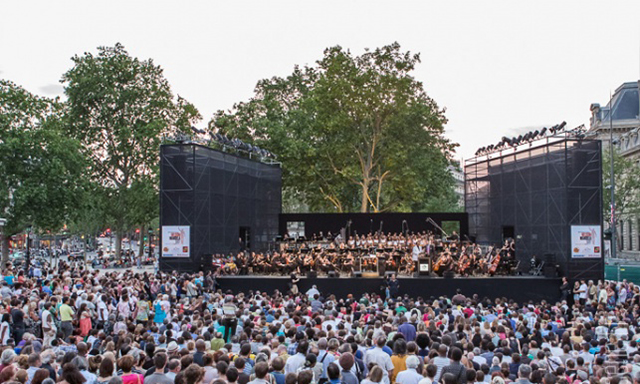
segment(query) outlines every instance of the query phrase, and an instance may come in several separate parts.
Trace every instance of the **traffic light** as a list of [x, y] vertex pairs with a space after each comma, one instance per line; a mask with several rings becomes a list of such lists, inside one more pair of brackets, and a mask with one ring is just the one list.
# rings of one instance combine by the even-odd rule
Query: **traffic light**
[[140, 229], [138, 227], [135, 232], [137, 233], [135, 234], [139, 234], [140, 233]]
[[611, 241], [612, 237], [612, 232], [611, 228], [606, 228], [603, 233], [604, 237], [604, 240], [608, 240]]

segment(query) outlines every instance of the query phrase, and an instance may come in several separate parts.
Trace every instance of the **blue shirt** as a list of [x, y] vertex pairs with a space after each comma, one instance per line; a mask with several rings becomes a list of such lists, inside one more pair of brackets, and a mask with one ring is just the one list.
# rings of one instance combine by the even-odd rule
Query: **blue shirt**
[[409, 342], [414, 341], [416, 337], [416, 330], [414, 326], [412, 324], [408, 323], [404, 323], [399, 327], [398, 328], [398, 332], [399, 332], [404, 336], [406, 341]]
[[285, 384], [285, 375], [281, 372], [271, 372], [271, 374], [274, 378], [276, 382], [276, 384]]

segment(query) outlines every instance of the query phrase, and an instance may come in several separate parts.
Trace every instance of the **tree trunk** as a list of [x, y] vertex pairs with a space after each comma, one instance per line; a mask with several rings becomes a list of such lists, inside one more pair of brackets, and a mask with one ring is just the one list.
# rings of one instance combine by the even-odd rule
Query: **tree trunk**
[[121, 254], [121, 250], [122, 240], [123, 234], [121, 230], [117, 230], [115, 233], [115, 255], [117, 259], [119, 258]]
[[369, 205], [367, 196], [368, 190], [368, 184], [367, 184], [363, 182], [362, 184], [362, 188], [361, 207], [361, 213], [367, 213], [368, 211], [368, 207]]
[[1, 243], [2, 251], [2, 267], [4, 267], [5, 266], [9, 259], [9, 239], [10, 237], [3, 234], [2, 235], [2, 239]]

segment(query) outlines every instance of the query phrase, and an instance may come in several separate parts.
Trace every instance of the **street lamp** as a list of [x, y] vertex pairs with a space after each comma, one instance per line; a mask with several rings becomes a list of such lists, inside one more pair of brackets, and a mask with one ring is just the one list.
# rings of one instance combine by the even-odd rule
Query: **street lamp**
[[[7, 220], [8, 219], [2, 218], [0, 218], [0, 253], [4, 252], [4, 237], [3, 239], [4, 233], [4, 228], [6, 224]], [[8, 249], [7, 252], [8, 254]]]
[[613, 107], [612, 98], [610, 95], [609, 121], [610, 119], [610, 141], [609, 145], [610, 153], [610, 183], [611, 189], [610, 194], [611, 200], [610, 204], [611, 210], [610, 226], [611, 232], [611, 258], [614, 259], [616, 258], [617, 249], [616, 232], [616, 221], [615, 216], [616, 212], [615, 197], [615, 188], [614, 165], [614, 150], [613, 127], [613, 115], [612, 117]]
[[148, 258], [151, 259], [152, 257], [152, 239], [151, 237], [153, 233], [153, 230], [150, 226], [148, 229], [149, 245], [148, 254]]

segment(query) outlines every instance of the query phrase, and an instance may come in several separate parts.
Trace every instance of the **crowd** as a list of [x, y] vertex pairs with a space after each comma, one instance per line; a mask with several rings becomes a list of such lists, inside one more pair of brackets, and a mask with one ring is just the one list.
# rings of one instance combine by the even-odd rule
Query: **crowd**
[[179, 274], [92, 271], [64, 266], [59, 269], [42, 271], [30, 277], [8, 265], [2, 272], [0, 342], [0, 384], [106, 384], [288, 384], [301, 383], [389, 384], [576, 383], [640, 383], [640, 354], [638, 349], [640, 298], [638, 287], [626, 282], [580, 282], [574, 291], [568, 281], [562, 286], [563, 302], [518, 303], [496, 297], [492, 300], [458, 293], [452, 297], [408, 297], [394, 290], [387, 298], [374, 293], [356, 297], [339, 298], [313, 288], [306, 292], [223, 292], [217, 288], [213, 273]]

